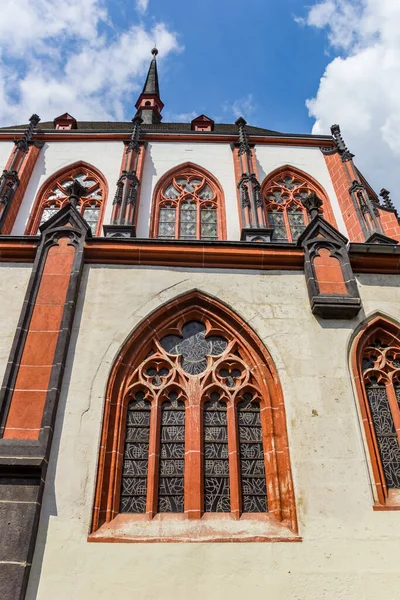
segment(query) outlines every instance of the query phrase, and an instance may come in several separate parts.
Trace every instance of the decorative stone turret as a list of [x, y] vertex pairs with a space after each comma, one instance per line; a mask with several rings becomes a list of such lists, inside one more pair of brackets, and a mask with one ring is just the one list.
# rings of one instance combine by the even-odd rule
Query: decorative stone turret
[[242, 241], [270, 242], [272, 237], [273, 230], [266, 227], [264, 211], [262, 206], [261, 187], [256, 175], [253, 160], [252, 150], [249, 143], [245, 118], [239, 117], [236, 122], [238, 129], [238, 153], [241, 175], [238, 185], [242, 215], [242, 221], [243, 225], [241, 235]]
[[135, 105], [138, 110], [137, 115], [138, 117], [139, 115], [145, 124], [158, 124], [162, 119], [161, 112], [164, 106], [164, 105], [160, 98], [158, 77], [156, 57], [158, 53], [158, 49], [154, 48], [152, 50], [153, 58], [150, 65], [144, 88]]
[[349, 319], [357, 315], [361, 308], [361, 302], [356, 281], [351, 267], [347, 249], [347, 239], [321, 216], [318, 211], [323, 201], [313, 192], [301, 201], [310, 215], [310, 223], [298, 239], [298, 245], [304, 248], [305, 258], [304, 268], [312, 313], [324, 318], [332, 318]]

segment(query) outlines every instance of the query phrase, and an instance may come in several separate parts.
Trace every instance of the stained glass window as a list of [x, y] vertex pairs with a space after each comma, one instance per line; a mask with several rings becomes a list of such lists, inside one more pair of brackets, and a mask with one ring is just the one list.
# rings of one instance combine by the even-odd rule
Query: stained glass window
[[81, 167], [72, 169], [70, 173], [59, 178], [50, 180], [49, 184], [37, 201], [29, 221], [26, 232], [28, 234], [36, 234], [40, 225], [44, 223], [49, 219], [69, 202], [68, 188], [74, 180], [78, 181], [86, 188], [85, 193], [76, 206], [79, 211], [90, 227], [93, 236], [98, 233], [101, 208], [104, 200], [105, 188], [105, 183], [89, 169], [85, 170]]
[[267, 215], [268, 219], [268, 226], [274, 229], [273, 238], [274, 240], [283, 241], [288, 241], [287, 234], [286, 226], [283, 212], [273, 211], [268, 211]]
[[55, 206], [53, 207], [44, 208], [42, 214], [40, 222], [39, 226], [40, 225], [41, 225], [48, 220], [55, 214], [59, 211], [59, 206]]
[[[142, 364], [137, 367], [132, 382], [147, 390], [138, 392], [128, 404], [120, 505], [121, 512], [146, 513], [146, 506], [149, 513], [181, 513], [188, 509], [185, 494], [185, 477], [189, 468], [191, 485], [202, 491], [198, 510], [208, 513], [240, 513], [240, 504], [243, 512], [267, 512], [266, 477], [261, 426], [260, 404], [247, 392], [239, 396], [241, 400], [235, 409], [240, 386], [247, 381], [257, 390], [257, 381], [253, 373], [258, 367], [250, 367], [242, 356], [248, 356], [248, 348], [244, 354], [233, 346], [232, 336], [221, 326], [214, 328], [206, 318], [204, 322], [189, 318], [184, 323], [179, 316], [175, 324], [168, 327], [167, 335], [156, 335]], [[234, 463], [240, 467], [240, 480], [235, 487], [235, 503], [232, 507], [230, 460], [228, 444], [233, 445], [235, 457]], [[193, 473], [193, 456], [197, 456], [198, 471], [195, 479]], [[157, 473], [151, 486], [147, 481], [150, 473]], [[186, 425], [191, 433], [192, 439], [186, 438]], [[159, 419], [150, 420], [151, 409]], [[237, 415], [238, 431], [235, 431], [235, 410]], [[154, 451], [149, 455], [149, 447], [160, 449]], [[203, 404], [201, 399], [206, 392], [207, 396]]]
[[159, 218], [159, 233], [158, 237], [162, 239], [175, 239], [175, 218], [176, 210], [173, 206], [172, 208], [161, 208]]
[[84, 209], [83, 216], [84, 218], [87, 222], [90, 227], [93, 236], [96, 234], [97, 226], [99, 218], [100, 212], [100, 207], [98, 206], [88, 206]]
[[385, 386], [374, 384], [367, 387], [367, 395], [370, 408], [384, 472], [388, 488], [400, 488], [400, 447], [396, 432]]
[[129, 403], [127, 412], [126, 431], [121, 491], [120, 511], [130, 513], [146, 513], [146, 508], [147, 480], [148, 470], [149, 437], [150, 427], [150, 402], [144, 400], [144, 393], [138, 392], [134, 400]]
[[163, 189], [158, 200], [158, 227], [155, 235], [162, 239], [173, 239], [194, 240], [198, 239], [211, 240], [218, 240], [218, 226], [220, 206], [220, 201], [212, 186], [204, 176], [184, 175], [172, 178]]
[[287, 211], [289, 223], [292, 239], [292, 241], [297, 241], [301, 234], [305, 228], [305, 222], [303, 210], [297, 209]]
[[184, 402], [177, 399], [177, 394], [171, 391], [168, 401], [163, 402], [161, 412], [160, 470], [159, 475], [158, 500], [158, 512], [166, 512], [179, 513], [184, 511], [184, 476], [185, 442], [185, 409]]
[[399, 430], [400, 414], [400, 342], [398, 338], [398, 328], [388, 324], [388, 332], [383, 328], [369, 335], [364, 342], [361, 357], [361, 369], [366, 393], [362, 397], [363, 422], [366, 428], [366, 433], [369, 447], [375, 447], [372, 456], [372, 463], [380, 462], [380, 467], [373, 472], [377, 485], [376, 492], [380, 503], [386, 503], [390, 489], [400, 489], [400, 435]]
[[180, 223], [180, 239], [196, 239], [196, 231], [197, 209], [196, 204], [192, 202], [185, 202], [181, 204]]
[[217, 213], [215, 209], [204, 208], [206, 209], [201, 209], [201, 239], [218, 239], [217, 224]]
[[230, 512], [230, 492], [229, 469], [228, 439], [227, 422], [227, 407], [225, 402], [220, 402], [218, 393], [213, 393], [210, 401], [205, 403], [203, 411], [204, 425], [204, 506], [205, 512]]
[[304, 230], [308, 222], [307, 212], [302, 203], [302, 199], [309, 195], [310, 191], [318, 191], [318, 195], [322, 195], [320, 191], [315, 189], [306, 179], [288, 170], [284, 176], [281, 175], [274, 178], [267, 184], [264, 194], [264, 204], [266, 212], [268, 226], [274, 229], [272, 241], [283, 242], [296, 242], [299, 237]]
[[264, 458], [260, 412], [260, 407], [258, 403], [253, 401], [251, 394], [244, 394], [243, 401], [238, 404], [238, 420], [240, 455], [240, 467], [242, 502], [242, 509], [244, 513], [253, 512], [267, 512], [267, 497]]

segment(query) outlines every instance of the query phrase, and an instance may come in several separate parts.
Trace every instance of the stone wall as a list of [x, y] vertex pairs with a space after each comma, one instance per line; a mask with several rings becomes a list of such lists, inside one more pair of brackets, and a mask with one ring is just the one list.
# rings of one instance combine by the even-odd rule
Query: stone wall
[[[365, 309], [352, 321], [325, 321], [316, 319], [311, 313], [303, 272], [262, 272], [122, 267], [85, 266], [66, 369], [46, 485], [38, 539], [27, 596], [28, 600], [72, 599], [153, 599], [194, 600], [251, 597], [255, 599], [296, 600], [377, 600], [398, 600], [399, 512], [374, 512], [371, 482], [349, 369], [348, 350], [354, 329], [368, 315], [378, 310], [395, 319], [400, 313], [400, 276], [364, 275], [357, 277]], [[132, 329], [152, 311], [176, 296], [194, 289], [216, 296], [243, 317], [266, 345], [276, 365], [284, 393], [291, 459], [301, 543], [176, 543], [160, 544], [87, 543], [91, 522], [105, 390], [113, 360]]]

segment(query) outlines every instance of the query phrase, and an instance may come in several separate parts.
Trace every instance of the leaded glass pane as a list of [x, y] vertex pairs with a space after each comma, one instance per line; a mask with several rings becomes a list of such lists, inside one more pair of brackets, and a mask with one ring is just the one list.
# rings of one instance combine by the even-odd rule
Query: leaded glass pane
[[159, 218], [158, 237], [162, 239], [175, 239], [175, 228], [176, 214], [176, 210], [173, 206], [172, 208], [160, 208]]
[[264, 457], [262, 439], [262, 433], [259, 403], [253, 402], [250, 394], [245, 394], [243, 401], [238, 404], [238, 421], [239, 437], [240, 459], [240, 471], [242, 502], [242, 511], [246, 513], [249, 512], [266, 512], [268, 509]]
[[58, 206], [54, 206], [52, 207], [48, 207], [43, 209], [41, 220], [39, 225], [41, 225], [51, 218], [54, 215], [59, 211], [59, 207]]
[[170, 393], [169, 400], [163, 403], [161, 408], [160, 459], [159, 481], [158, 488], [158, 512], [179, 513], [184, 511], [184, 470], [185, 448], [185, 407], [183, 402], [177, 400], [177, 394]]
[[288, 211], [288, 218], [292, 237], [292, 241], [296, 241], [304, 230], [305, 229], [304, 214], [300, 209], [299, 211]]
[[182, 338], [175, 335], [168, 335], [161, 339], [160, 344], [167, 353], [174, 355], [182, 355], [182, 367], [184, 371], [192, 375], [197, 375], [203, 373], [207, 367], [207, 356], [217, 356], [223, 353], [227, 346], [227, 340], [219, 336], [213, 336], [205, 337], [206, 329], [203, 323], [195, 321], [191, 321], [182, 326]]
[[213, 192], [209, 185], [207, 183], [198, 194], [199, 197], [203, 199], [212, 199], [214, 196]]
[[54, 189], [50, 196], [48, 196], [48, 200], [52, 200], [56, 199], [65, 198], [67, 197], [66, 194], [57, 187], [57, 188]]
[[[367, 395], [378, 445], [386, 482], [387, 488], [400, 488], [400, 447], [397, 436], [389, 403], [385, 386], [373, 385], [367, 387]], [[398, 400], [400, 396], [398, 388], [396, 390]]]
[[86, 207], [83, 214], [83, 217], [86, 221], [90, 227], [92, 234], [92, 235], [96, 235], [97, 226], [100, 212], [100, 208], [96, 206], [92, 206], [90, 207]]
[[133, 401], [129, 403], [127, 412], [126, 431], [123, 467], [121, 489], [120, 512], [127, 513], [146, 513], [147, 480], [150, 424], [150, 411], [151, 407], [150, 402], [144, 400], [144, 393], [138, 392]]
[[180, 239], [196, 239], [196, 229], [197, 211], [197, 207], [195, 203], [186, 202], [181, 205], [180, 220]]
[[267, 212], [269, 226], [274, 229], [273, 236], [273, 240], [284, 241], [288, 241], [286, 227], [283, 213], [278, 211], [269, 211]]
[[201, 209], [201, 239], [218, 239], [217, 228], [217, 213], [216, 209], [206, 208], [208, 209]]
[[218, 394], [212, 394], [211, 401], [205, 403], [203, 415], [204, 433], [204, 508], [205, 512], [230, 512], [230, 492], [229, 469], [228, 437], [227, 430], [227, 410], [226, 403], [219, 401]]
[[166, 198], [175, 199], [180, 196], [180, 193], [172, 184], [168, 186], [164, 192], [164, 195]]

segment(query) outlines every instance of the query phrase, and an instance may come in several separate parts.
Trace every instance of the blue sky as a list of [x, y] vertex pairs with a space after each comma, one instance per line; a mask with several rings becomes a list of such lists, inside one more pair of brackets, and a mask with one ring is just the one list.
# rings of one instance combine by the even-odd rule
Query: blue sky
[[[202, 0], [198, 2], [151, 0], [148, 11], [142, 18], [149, 29], [156, 20], [165, 23], [169, 30], [177, 32], [177, 39], [183, 50], [168, 56], [166, 60], [159, 56], [161, 93], [165, 106], [165, 118], [179, 120], [179, 116], [192, 113], [204, 113], [222, 122], [232, 122], [238, 111], [245, 112], [245, 116], [251, 123], [280, 131], [297, 132], [310, 132], [314, 121], [308, 114], [305, 100], [316, 94], [321, 75], [329, 61], [325, 36], [323, 31], [303, 26], [295, 21], [294, 16], [304, 16], [306, 11], [302, 0], [282, 0], [278, 1], [250, 0], [243, 2], [228, 0]], [[119, 0], [111, 10], [114, 22], [122, 27], [128, 22], [137, 22], [137, 13], [128, 10], [125, 0]], [[130, 108], [129, 102], [125, 110], [128, 116]]]
[[51, 120], [68, 110], [78, 120], [125, 120], [133, 117], [134, 105], [144, 81], [151, 57], [150, 51], [155, 41], [159, 49], [159, 70], [165, 121], [188, 121], [202, 112], [220, 122], [232, 122], [241, 114], [252, 124], [288, 133], [329, 133], [330, 125], [339, 123], [348, 146], [356, 156], [357, 164], [378, 192], [383, 186], [391, 190], [394, 201], [400, 202], [400, 119], [400, 2], [392, 0], [3, 0], [0, 23], [0, 125], [24, 123], [34, 111], [44, 120]]

